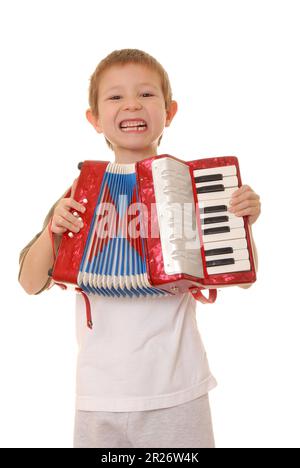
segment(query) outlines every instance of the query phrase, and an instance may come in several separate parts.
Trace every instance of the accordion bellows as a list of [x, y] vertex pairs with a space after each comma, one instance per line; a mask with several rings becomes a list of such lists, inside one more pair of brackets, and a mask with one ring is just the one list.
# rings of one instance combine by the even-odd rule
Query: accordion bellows
[[[152, 287], [148, 280], [145, 251], [145, 243], [143, 237], [135, 235], [131, 236], [128, 227], [130, 217], [137, 214], [128, 212], [130, 207], [140, 203], [137, 187], [135, 164], [125, 164], [109, 163], [103, 178], [96, 209], [92, 220], [86, 245], [80, 266], [77, 283], [86, 292], [110, 296], [137, 297], [149, 295], [154, 296], [166, 295], [165, 291]], [[141, 224], [141, 220], [135, 220], [133, 228]]]

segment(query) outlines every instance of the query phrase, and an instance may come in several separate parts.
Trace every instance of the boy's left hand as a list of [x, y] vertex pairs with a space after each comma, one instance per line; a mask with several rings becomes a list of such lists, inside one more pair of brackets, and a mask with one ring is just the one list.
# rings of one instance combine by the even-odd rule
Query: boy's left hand
[[260, 197], [247, 185], [243, 185], [233, 193], [231, 198], [229, 211], [238, 216], [248, 216], [249, 223], [250, 225], [254, 223], [260, 215], [261, 209]]

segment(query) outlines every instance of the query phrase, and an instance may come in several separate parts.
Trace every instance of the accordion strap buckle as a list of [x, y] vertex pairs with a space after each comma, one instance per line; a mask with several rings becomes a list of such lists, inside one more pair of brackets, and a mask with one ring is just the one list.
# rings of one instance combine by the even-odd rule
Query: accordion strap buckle
[[205, 295], [201, 291], [205, 288], [197, 287], [193, 287], [189, 289], [193, 297], [198, 301], [199, 301], [204, 304], [211, 304], [215, 302], [217, 297], [217, 289], [209, 289], [209, 293], [208, 297], [204, 296]]
[[75, 288], [76, 292], [77, 292], [81, 293], [85, 301], [86, 309], [86, 313], [87, 325], [91, 330], [93, 327], [93, 325], [91, 313], [91, 308], [89, 299], [86, 293], [80, 288]]

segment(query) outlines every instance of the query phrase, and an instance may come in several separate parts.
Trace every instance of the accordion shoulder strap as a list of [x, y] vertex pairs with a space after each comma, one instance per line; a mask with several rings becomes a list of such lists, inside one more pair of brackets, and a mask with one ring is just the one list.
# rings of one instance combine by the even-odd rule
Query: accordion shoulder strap
[[91, 308], [89, 299], [87, 295], [82, 289], [78, 287], [74, 289], [83, 296], [85, 302], [86, 310], [86, 314], [87, 324], [88, 328], [92, 329], [93, 327], [92, 317], [91, 312]]
[[205, 288], [197, 287], [193, 287], [189, 289], [193, 297], [198, 301], [199, 301], [204, 304], [210, 304], [215, 302], [217, 297], [217, 289], [209, 289], [209, 294], [208, 299], [202, 292], [202, 290]]

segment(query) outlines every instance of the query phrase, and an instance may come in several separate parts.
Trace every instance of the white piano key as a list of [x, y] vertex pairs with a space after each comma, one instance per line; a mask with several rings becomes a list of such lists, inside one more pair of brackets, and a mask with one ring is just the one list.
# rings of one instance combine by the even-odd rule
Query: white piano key
[[219, 200], [231, 198], [232, 194], [237, 190], [237, 187], [233, 187], [231, 188], [227, 188], [223, 191], [212, 192], [210, 193], [197, 194], [198, 203], [199, 202], [210, 200], [215, 200], [215, 199]]
[[203, 235], [203, 242], [209, 242], [222, 241], [228, 239], [236, 239], [243, 238], [246, 236], [245, 229], [243, 228], [235, 228], [237, 229], [233, 229], [229, 232], [222, 233], [216, 234]]
[[215, 167], [211, 168], [194, 170], [193, 173], [194, 177], [217, 174], [221, 174], [224, 176], [233, 176], [237, 174], [236, 166], [235, 165], [232, 165], [228, 166]]
[[239, 239], [234, 239], [221, 241], [213, 242], [204, 242], [204, 250], [210, 250], [220, 248], [232, 247], [234, 249], [232, 250], [246, 249], [247, 247], [247, 242], [245, 238], [241, 238]]
[[244, 271], [248, 271], [251, 269], [250, 266], [250, 261], [248, 260], [241, 260], [229, 265], [225, 265], [213, 267], [208, 267], [206, 272], [210, 275], [218, 274], [235, 272]]
[[236, 176], [231, 176], [233, 177], [226, 177], [221, 180], [212, 181], [206, 182], [200, 182], [196, 183], [196, 188], [201, 187], [207, 186], [218, 185], [220, 184], [224, 186], [225, 187], [237, 187], [238, 185], [238, 180]]
[[221, 205], [225, 205], [225, 206], [229, 207], [230, 199], [231, 201], [231, 196], [223, 199], [222, 197], [221, 199], [221, 194], [225, 192], [216, 192], [219, 194], [219, 198], [217, 199], [207, 200], [203, 200], [199, 193], [198, 196], [198, 204], [199, 208], [203, 208]]
[[209, 229], [216, 227], [217, 228], [218, 227], [229, 226], [230, 228], [234, 228], [243, 227], [244, 225], [244, 221], [243, 217], [233, 217], [235, 218], [230, 218], [229, 221], [226, 221], [219, 223], [201, 224], [202, 230]]
[[232, 253], [216, 255], [212, 256], [208, 256], [206, 257], [206, 261], [220, 260], [230, 258], [234, 258], [235, 261], [242, 260], [248, 260], [249, 258], [249, 254], [248, 249], [239, 249], [241, 250], [236, 250]]

